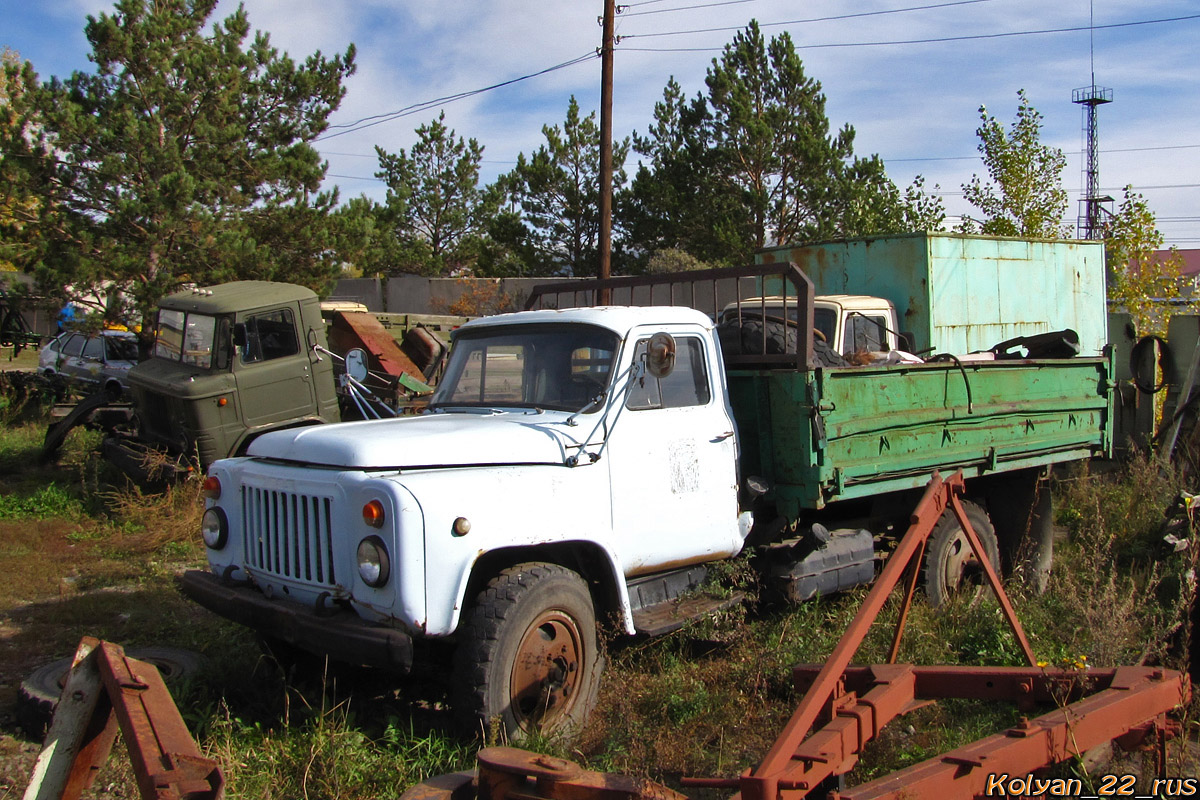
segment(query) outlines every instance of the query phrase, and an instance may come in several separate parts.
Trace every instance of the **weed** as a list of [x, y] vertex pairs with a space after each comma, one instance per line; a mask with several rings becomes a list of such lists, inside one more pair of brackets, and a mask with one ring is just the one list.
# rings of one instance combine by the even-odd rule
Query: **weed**
[[59, 485], [51, 483], [36, 490], [31, 494], [12, 494], [0, 495], [0, 519], [18, 519], [63, 516], [75, 518], [81, 517], [83, 509], [80, 501]]

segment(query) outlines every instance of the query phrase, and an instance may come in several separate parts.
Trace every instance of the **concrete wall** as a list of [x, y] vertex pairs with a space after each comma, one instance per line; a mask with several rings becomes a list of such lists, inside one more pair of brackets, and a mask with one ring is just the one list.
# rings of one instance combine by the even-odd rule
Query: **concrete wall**
[[337, 281], [329, 300], [353, 300], [364, 303], [371, 312], [439, 314], [451, 313], [448, 309], [465, 295], [470, 294], [479, 302], [501, 302], [498, 308], [487, 307], [485, 311], [510, 311], [521, 310], [533, 286], [544, 282], [565, 280], [560, 278], [521, 278], [499, 279], [473, 278], [428, 278], [411, 274], [384, 279], [344, 279]]

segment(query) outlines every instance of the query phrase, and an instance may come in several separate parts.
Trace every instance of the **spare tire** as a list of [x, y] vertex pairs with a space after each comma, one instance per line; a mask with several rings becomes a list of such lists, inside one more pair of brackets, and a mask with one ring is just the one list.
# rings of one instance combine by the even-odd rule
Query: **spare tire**
[[[743, 356], [793, 354], [799, 351], [798, 325], [778, 318], [744, 315], [739, 319], [735, 318], [724, 321], [716, 327], [723, 354]], [[850, 366], [848, 362], [824, 341], [822, 337], [814, 330], [813, 354], [816, 365], [826, 367]]]
[[[32, 737], [40, 738], [44, 736], [52, 718], [73, 659], [65, 658], [44, 665], [36, 669], [21, 682], [17, 700], [16, 714], [18, 723]], [[206, 658], [192, 651], [171, 647], [150, 646], [125, 648], [126, 657], [153, 664], [168, 685], [195, 677], [207, 666]]]

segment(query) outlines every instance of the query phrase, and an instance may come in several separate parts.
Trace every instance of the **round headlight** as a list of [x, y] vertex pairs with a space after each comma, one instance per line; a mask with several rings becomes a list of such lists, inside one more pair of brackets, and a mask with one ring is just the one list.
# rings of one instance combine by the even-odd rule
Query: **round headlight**
[[361, 541], [357, 549], [357, 555], [358, 571], [361, 579], [369, 586], [377, 588], [386, 584], [390, 574], [390, 561], [386, 547], [383, 541], [377, 536], [370, 536]]
[[201, 526], [202, 537], [207, 547], [216, 550], [220, 550], [226, 545], [228, 537], [228, 525], [226, 515], [220, 507], [213, 507], [206, 510], [203, 515]]

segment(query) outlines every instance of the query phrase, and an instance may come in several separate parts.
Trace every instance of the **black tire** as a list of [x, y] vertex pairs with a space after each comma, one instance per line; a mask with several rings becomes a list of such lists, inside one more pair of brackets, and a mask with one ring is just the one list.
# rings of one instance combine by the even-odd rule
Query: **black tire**
[[751, 316], [744, 316], [740, 319], [731, 319], [718, 326], [718, 335], [723, 351], [730, 355], [755, 355], [796, 353], [798, 345], [797, 326], [779, 320], [762, 318]]
[[[936, 524], [928, 540], [924, 563], [924, 583], [927, 600], [933, 607], [941, 607], [955, 597], [970, 595], [973, 599], [989, 591], [985, 571], [975, 555], [952, 509], [948, 507]], [[999, 562], [997, 538], [991, 521], [986, 511], [975, 503], [962, 502], [962, 506], [971, 525], [980, 540], [990, 563], [998, 569]]]
[[[740, 319], [731, 319], [718, 325], [717, 331], [723, 354], [729, 355], [759, 355], [796, 354], [799, 346], [798, 329], [796, 323], [776, 318], [763, 318], [756, 316], [744, 316]], [[833, 367], [850, 365], [845, 359], [824, 341], [823, 335], [814, 329], [814, 359], [818, 366]]]
[[535, 563], [509, 567], [488, 583], [460, 624], [459, 643], [454, 658], [453, 701], [456, 717], [465, 728], [476, 733], [482, 731], [489, 740], [519, 741], [531, 733], [567, 738], [580, 729], [596, 702], [603, 665], [597, 634], [593, 603], [586, 583], [577, 573], [555, 564]]
[[[60, 697], [63, 685], [72, 663], [72, 658], [64, 658], [39, 667], [23, 680], [19, 688], [16, 711], [17, 721], [29, 735], [40, 738], [45, 735]], [[171, 647], [157, 647], [125, 648], [126, 657], [150, 663], [156, 667], [168, 685], [194, 677], [206, 668], [207, 662], [204, 657], [192, 651]]]

